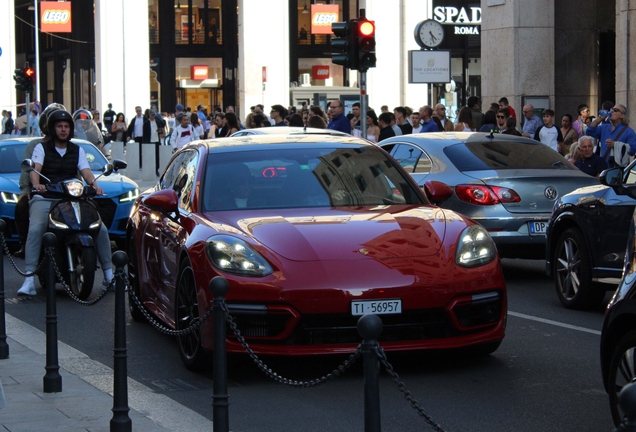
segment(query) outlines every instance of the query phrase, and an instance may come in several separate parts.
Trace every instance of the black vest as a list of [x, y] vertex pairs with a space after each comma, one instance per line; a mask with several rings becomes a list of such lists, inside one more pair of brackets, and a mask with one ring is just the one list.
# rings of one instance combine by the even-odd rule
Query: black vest
[[[41, 173], [48, 178], [54, 183], [69, 179], [76, 178], [78, 173], [79, 150], [79, 146], [69, 141], [67, 145], [67, 149], [64, 157], [61, 157], [52, 141], [46, 141], [42, 143], [45, 157]], [[42, 179], [42, 184], [46, 184], [46, 180]]]

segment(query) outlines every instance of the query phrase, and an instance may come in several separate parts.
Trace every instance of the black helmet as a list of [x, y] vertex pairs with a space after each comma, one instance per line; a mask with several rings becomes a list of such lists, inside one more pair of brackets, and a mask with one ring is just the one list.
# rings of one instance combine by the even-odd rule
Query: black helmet
[[81, 120], [92, 120], [93, 118], [91, 112], [85, 109], [79, 109], [74, 112], [72, 117], [74, 121]]
[[51, 103], [45, 108], [40, 117], [38, 124], [41, 131], [43, 135], [48, 136], [47, 120], [50, 113], [56, 110], [67, 110], [62, 104], [56, 103]]
[[70, 128], [69, 141], [74, 135], [74, 123], [71, 114], [65, 110], [59, 109], [49, 113], [47, 121], [48, 137], [52, 139], [56, 139], [55, 124], [60, 121], [68, 121]]

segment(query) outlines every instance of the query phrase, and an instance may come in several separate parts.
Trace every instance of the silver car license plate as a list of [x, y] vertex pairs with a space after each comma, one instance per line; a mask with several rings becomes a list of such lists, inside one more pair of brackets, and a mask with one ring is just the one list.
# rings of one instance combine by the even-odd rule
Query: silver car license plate
[[531, 222], [528, 222], [530, 235], [545, 235], [548, 223], [547, 221], [535, 221]]
[[401, 303], [401, 299], [386, 299], [382, 300], [353, 301], [351, 304], [351, 312], [353, 316], [361, 316], [367, 314], [375, 314], [379, 315], [388, 314], [399, 314], [402, 312]]

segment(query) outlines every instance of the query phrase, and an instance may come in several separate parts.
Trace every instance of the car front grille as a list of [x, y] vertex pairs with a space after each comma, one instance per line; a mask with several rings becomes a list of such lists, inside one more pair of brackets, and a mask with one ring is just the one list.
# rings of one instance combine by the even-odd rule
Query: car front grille
[[97, 207], [103, 222], [108, 229], [110, 230], [112, 224], [114, 219], [117, 208], [117, 204], [110, 198], [99, 198], [94, 200], [97, 205]]

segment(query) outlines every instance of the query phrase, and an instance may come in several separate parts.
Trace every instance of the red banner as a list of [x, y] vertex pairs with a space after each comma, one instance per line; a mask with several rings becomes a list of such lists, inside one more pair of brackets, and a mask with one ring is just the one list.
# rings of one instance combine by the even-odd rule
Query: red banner
[[322, 80], [324, 80], [330, 78], [330, 67], [327, 65], [314, 65], [316, 66], [312, 66], [312, 79], [317, 80], [317, 79]]
[[332, 34], [331, 25], [333, 22], [337, 22], [339, 18], [339, 5], [311, 4], [311, 34]]
[[41, 8], [40, 15], [41, 31], [51, 33], [69, 33], [72, 31], [71, 12], [71, 2], [63, 2], [43, 1], [39, 3]]

